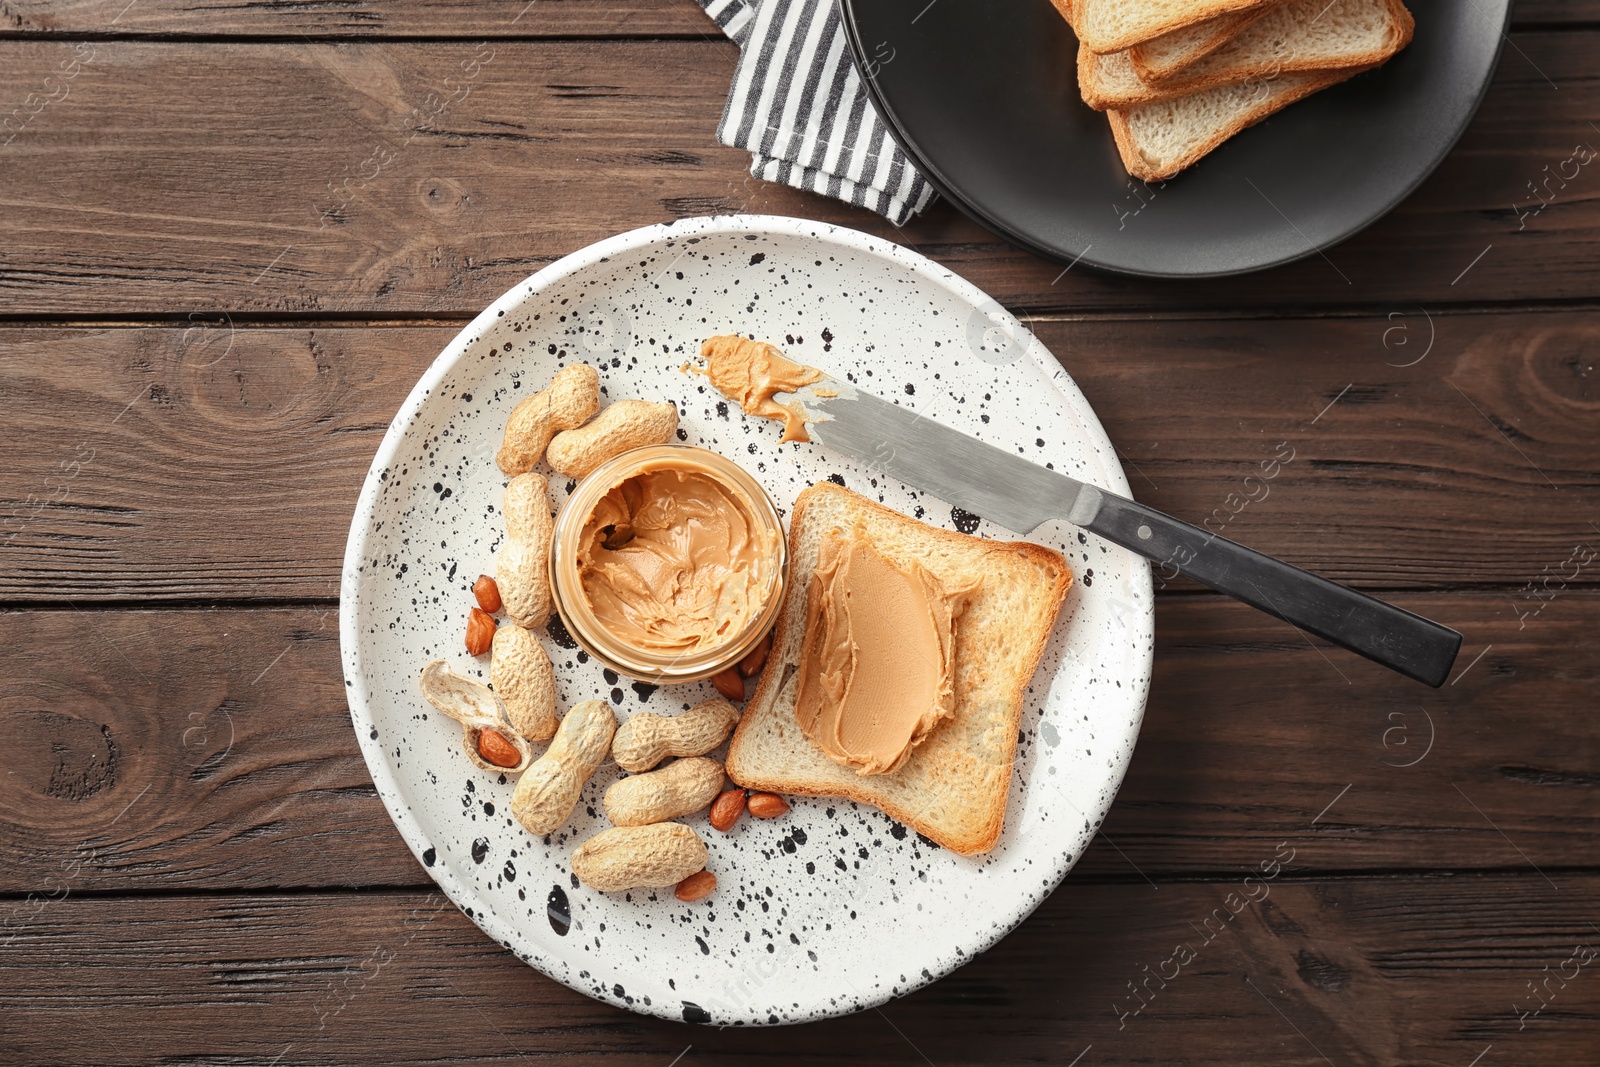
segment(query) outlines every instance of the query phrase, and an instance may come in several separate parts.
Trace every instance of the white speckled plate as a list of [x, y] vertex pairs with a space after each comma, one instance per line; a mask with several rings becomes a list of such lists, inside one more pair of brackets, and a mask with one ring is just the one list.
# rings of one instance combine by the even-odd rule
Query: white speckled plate
[[[438, 357], [394, 418], [366, 479], [349, 535], [341, 593], [341, 646], [352, 719], [378, 791], [410, 848], [449, 897], [490, 936], [556, 980], [615, 1005], [678, 1020], [741, 1025], [799, 1022], [858, 1010], [913, 991], [982, 952], [1026, 917], [1059, 884], [1105, 815], [1132, 754], [1148, 686], [1153, 636], [1152, 584], [1146, 562], [1063, 524], [1039, 528], [1030, 538], [1065, 552], [1078, 577], [1027, 696], [1004, 833], [992, 854], [968, 860], [932, 845], [874, 809], [838, 800], [798, 798], [785, 818], [742, 821], [727, 835], [709, 829], [703, 814], [686, 820], [705, 836], [720, 887], [705, 901], [684, 905], [668, 891], [604, 895], [577, 884], [567, 862], [575, 843], [606, 827], [598, 797], [619, 772], [609, 763], [594, 776], [567, 827], [541, 840], [508, 816], [513, 782], [483, 774], [463, 756], [458, 726], [430, 710], [416, 689], [420, 666], [438, 655], [480, 678], [488, 669], [461, 646], [472, 581], [491, 566], [504, 527], [498, 512], [505, 480], [491, 460], [509, 410], [571, 360], [598, 365], [605, 396], [676, 400], [684, 439], [733, 456], [763, 482], [785, 513], [801, 488], [827, 477], [937, 525], [1014, 537], [814, 445], [778, 444], [779, 426], [732, 411], [701, 379], [681, 372], [706, 336], [736, 331], [772, 340], [789, 353], [976, 436], [1121, 494], [1129, 490], [1113, 449], [1084, 398], [1045, 347], [978, 289], [916, 253], [854, 231], [787, 217], [733, 216], [689, 220], [627, 232], [572, 254], [513, 288], [464, 329]], [[671, 713], [715, 694], [708, 684], [653, 688], [601, 671], [556, 624], [543, 636], [555, 664], [562, 705], [607, 698], [623, 716], [647, 709]], [[558, 503], [569, 489], [558, 477], [551, 486]]]

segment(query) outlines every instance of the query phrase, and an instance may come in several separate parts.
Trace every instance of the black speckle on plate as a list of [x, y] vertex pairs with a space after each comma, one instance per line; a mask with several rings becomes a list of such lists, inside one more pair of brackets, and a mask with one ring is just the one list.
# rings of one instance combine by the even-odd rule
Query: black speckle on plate
[[559, 614], [552, 613], [545, 629], [550, 638], [561, 648], [570, 650], [577, 648], [577, 643], [567, 630]]
[[559, 936], [566, 936], [571, 926], [569, 899], [560, 885], [553, 885], [547, 898], [547, 917], [554, 932]]

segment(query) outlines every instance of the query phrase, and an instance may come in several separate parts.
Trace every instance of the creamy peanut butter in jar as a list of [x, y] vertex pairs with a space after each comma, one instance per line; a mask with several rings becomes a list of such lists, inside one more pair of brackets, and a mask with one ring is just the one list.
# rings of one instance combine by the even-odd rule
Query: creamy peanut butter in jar
[[551, 576], [555, 605], [572, 638], [605, 666], [647, 682], [688, 682], [708, 677], [738, 663], [771, 628], [781, 604], [786, 566], [786, 545], [776, 508], [760, 485], [737, 464], [713, 452], [692, 446], [658, 445], [626, 452], [595, 469], [577, 485], [556, 519], [551, 552]]

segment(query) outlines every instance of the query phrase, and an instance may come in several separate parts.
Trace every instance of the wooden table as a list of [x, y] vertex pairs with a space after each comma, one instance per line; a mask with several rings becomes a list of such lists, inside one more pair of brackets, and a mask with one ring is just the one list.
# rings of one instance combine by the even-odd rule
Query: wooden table
[[[747, 157], [713, 140], [736, 53], [690, 0], [218, 0], [0, 0], [0, 286], [1, 506], [0, 705], [7, 755], [0, 796], [0, 1060], [9, 1064], [735, 1063], [762, 1056], [849, 1063], [1592, 1064], [1600, 1041], [1600, 650], [1600, 167], [1561, 165], [1600, 140], [1600, 1], [1521, 2], [1492, 91], [1460, 147], [1404, 205], [1356, 238], [1289, 267], [1240, 279], [1165, 284], [1069, 272], [1008, 247], [944, 205], [900, 231], [859, 210], [749, 178]], [[718, 1031], [639, 1017], [588, 1000], [519, 963], [442, 900], [377, 801], [346, 716], [335, 630], [339, 560], [359, 484], [389, 417], [458, 325], [520, 278], [590, 241], [653, 221], [718, 212], [790, 213], [838, 222], [905, 242], [968, 277], [1028, 320], [1091, 398], [1143, 500], [1446, 622], [1466, 634], [1456, 674], [1439, 692], [1407, 682], [1220, 597], [1175, 582], [1158, 595], [1156, 679], [1132, 771], [1098, 840], [1060, 889], [1016, 933], [948, 978], [880, 1010], [795, 1029]], [[1285, 859], [1266, 899], [1221, 922], [1247, 874]], [[1262, 498], [1242, 481], [1272, 454], [1290, 455]]]

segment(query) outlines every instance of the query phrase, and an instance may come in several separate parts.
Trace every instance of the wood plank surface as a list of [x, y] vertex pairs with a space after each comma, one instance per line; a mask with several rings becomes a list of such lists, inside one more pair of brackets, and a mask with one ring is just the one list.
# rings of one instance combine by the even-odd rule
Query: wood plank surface
[[[1600, 568], [1567, 562], [1582, 545], [1600, 544], [1600, 403], [1593, 351], [1600, 342], [1600, 319], [1586, 312], [1442, 316], [1413, 306], [1383, 315], [1284, 320], [1035, 320], [1033, 326], [1083, 388], [1121, 454], [1135, 494], [1148, 503], [1338, 579], [1380, 588], [1467, 584], [1594, 583]], [[0, 330], [0, 395], [16, 421], [0, 448], [0, 600], [34, 602], [334, 596], [348, 525], [363, 477], [390, 417], [456, 327], [236, 329], [223, 316], [195, 315], [190, 325], [165, 329], [84, 328]], [[1275, 455], [1291, 457], [1265, 485], [1258, 479]]]
[[[0, 26], [11, 34], [64, 36], [107, 33], [188, 37], [240, 36], [443, 37], [474, 39], [509, 37], [721, 37], [720, 31], [693, 0], [372, 0], [348, 0], [338, 3], [304, 3], [293, 0], [224, 0], [204, 4], [188, 0], [8, 0], [0, 10], [7, 18]], [[1570, 21], [1570, 16], [1558, 15], [1555, 21]]]
[[[350, 0], [337, 4], [311, 4], [280, 0], [226, 0], [201, 5], [189, 0], [8, 0], [0, 10], [6, 20], [0, 29], [12, 35], [136, 34], [186, 37], [324, 35], [347, 37], [439, 37], [478, 38], [562, 36], [715, 36], [717, 32], [694, 0], [458, 0]], [[1513, 7], [1513, 26], [1585, 25], [1600, 22], [1600, 0], [1522, 0]]]
[[1512, 9], [1512, 25], [1573, 23], [1571, 24], [1587, 24], [1600, 22], [1600, 4], [1592, 0], [1579, 0], [1572, 2], [1565, 0], [1516, 0]]
[[1402, 207], [1347, 243], [1271, 274], [1271, 285], [1222, 280], [1176, 283], [1069, 272], [1011, 248], [943, 205], [900, 231], [865, 211], [749, 177], [747, 155], [714, 142], [737, 50], [726, 40], [293, 44], [0, 41], [0, 99], [19, 109], [0, 164], [0, 310], [13, 314], [144, 313], [219, 309], [268, 313], [471, 314], [536, 268], [618, 230], [679, 217], [733, 211], [802, 215], [850, 225], [909, 244], [976, 282], [1005, 304], [1037, 310], [1435, 306], [1447, 302], [1592, 300], [1600, 296], [1600, 265], [1592, 254], [1600, 223], [1593, 167], [1541, 195], [1550, 205], [1534, 216], [1537, 186], [1597, 135], [1600, 87], [1591, 74], [1600, 31], [1515, 33], [1482, 111], [1447, 162]]
[[796, 1063], [933, 1064], [1141, 1064], [1178, 1062], [1208, 1065], [1564, 1064], [1590, 1062], [1600, 1005], [1595, 959], [1600, 878], [1517, 876], [1259, 882], [1248, 904], [1237, 880], [1160, 887], [1066, 883], [1016, 932], [950, 977], [881, 1009], [800, 1027], [720, 1030], [630, 1015], [553, 983], [489, 941], [438, 894], [409, 892], [301, 896], [198, 896], [40, 901], [0, 954], [0, 1044], [11, 1062], [128, 1065], [198, 1062], [257, 1065], [565, 1063], [654, 1065], [752, 1062], [771, 1055]]
[[[22, 1064], [444, 1065], [537, 1062], [692, 1067], [699, 1063], [1023, 1064], [1576, 1064], [1593, 1062], [1600, 1022], [1599, 720], [1600, 532], [1600, 168], [1548, 177], [1600, 138], [1600, 0], [1520, 0], [1492, 90], [1461, 144], [1414, 196], [1362, 234], [1311, 259], [1254, 278], [1177, 283], [1103, 276], [1025, 255], [942, 204], [901, 230], [862, 210], [751, 178], [748, 155], [715, 143], [737, 50], [689, 0], [0, 0], [0, 549], [0, 731], [11, 755], [0, 781], [0, 1062]], [[629, 1015], [547, 980], [483, 935], [431, 885], [379, 802], [349, 722], [338, 654], [336, 587], [346, 531], [364, 472], [393, 412], [462, 322], [527, 274], [590, 242], [639, 225], [722, 211], [801, 215], [866, 230], [925, 252], [1021, 312], [1079, 382], [1119, 450], [1139, 499], [1457, 627], [1466, 637], [1452, 682], [1430, 691], [1185, 582], [1158, 577], [1155, 677], [1135, 760], [1103, 828], [1071, 876], [1017, 932], [946, 979], [881, 1009], [799, 1028], [720, 1031]], [[1293, 850], [1260, 903], [1240, 902], [1244, 875]]]
[[[1592, 695], [1600, 688], [1600, 653], [1590, 638], [1600, 621], [1600, 591], [1567, 591], [1533, 615], [1504, 593], [1400, 596], [1398, 603], [1455, 626], [1467, 635], [1455, 682], [1431, 691], [1335, 649], [1314, 646], [1291, 628], [1220, 597], [1165, 597], [1158, 600], [1156, 674], [1136, 757], [1101, 837], [1080, 864], [1077, 876], [1138, 879], [1247, 870], [1280, 839], [1304, 852], [1296, 866], [1320, 870], [1600, 868], [1600, 838], [1594, 834], [1600, 742]], [[426, 881], [377, 799], [348, 721], [338, 659], [335, 610], [328, 608], [266, 610], [22, 611], [0, 614], [0, 716], [12, 755], [0, 785], [0, 893], [418, 885]]]

